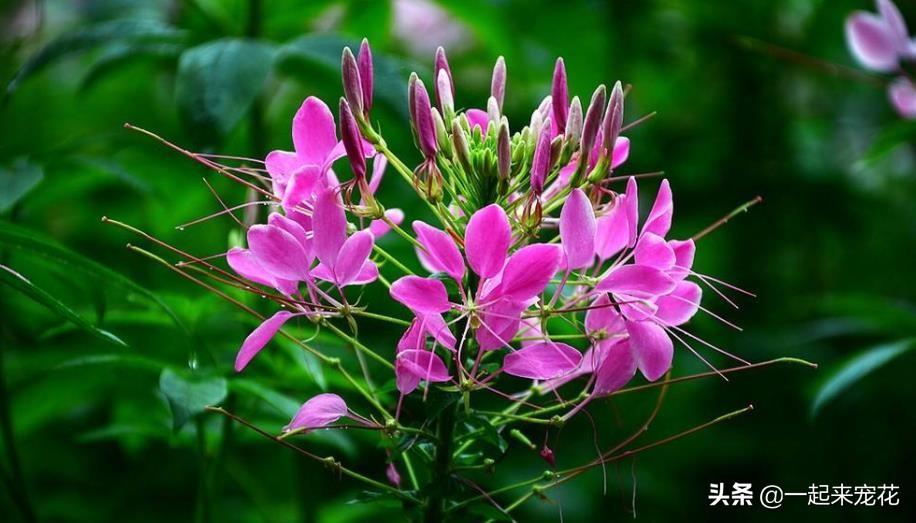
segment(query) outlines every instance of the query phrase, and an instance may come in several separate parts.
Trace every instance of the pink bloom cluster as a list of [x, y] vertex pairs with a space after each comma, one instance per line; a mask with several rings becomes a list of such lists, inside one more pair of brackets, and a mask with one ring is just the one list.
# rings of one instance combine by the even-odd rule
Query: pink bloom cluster
[[[380, 277], [375, 239], [393, 228], [413, 241], [420, 264], [431, 276], [405, 274], [390, 284], [390, 295], [414, 316], [397, 344], [394, 356], [395, 383], [402, 397], [426, 384], [451, 382], [467, 390], [491, 386], [503, 374], [536, 381], [544, 392], [584, 376], [590, 399], [620, 389], [639, 372], [649, 381], [657, 380], [671, 368], [677, 331], [697, 312], [703, 292], [691, 280], [695, 246], [693, 241], [668, 239], [673, 213], [672, 191], [665, 179], [641, 227], [636, 178], [611, 175], [629, 157], [630, 141], [622, 136], [625, 93], [619, 81], [609, 92], [600, 85], [585, 108], [578, 97], [569, 98], [564, 61], [557, 60], [551, 93], [533, 112], [529, 124], [512, 134], [502, 110], [506, 80], [505, 61], [497, 60], [486, 109], [455, 110], [453, 77], [443, 50], [436, 53], [434, 97], [415, 74], [407, 87], [411, 128], [424, 161], [412, 172], [402, 172], [437, 216], [438, 226], [415, 219], [409, 232], [400, 228], [403, 212], [384, 209], [374, 196], [388, 161], [401, 168], [369, 121], [372, 98], [372, 58], [365, 41], [356, 58], [346, 49], [342, 61], [344, 96], [340, 101], [340, 140], [331, 110], [320, 100], [308, 97], [293, 119], [294, 152], [274, 151], [264, 160], [277, 210], [247, 232], [247, 248], [230, 249], [227, 262], [240, 276], [281, 293], [287, 307], [266, 320], [246, 338], [237, 356], [236, 370], [241, 371], [290, 318], [301, 316], [317, 323], [352, 313], [345, 288], [375, 283]], [[339, 396], [325, 393], [306, 402], [287, 430], [319, 428], [346, 416], [366, 424], [374, 423], [351, 412]], [[550, 333], [561, 319], [578, 331], [581, 344]], [[346, 156], [353, 176], [341, 183], [331, 166]], [[626, 182], [625, 192], [610, 189], [616, 181]], [[372, 159], [372, 174], [367, 176], [366, 159]], [[358, 203], [350, 196], [358, 189]]]
[[905, 21], [896, 5], [890, 0], [876, 0], [877, 14], [863, 11], [857, 11], [850, 15], [846, 22], [846, 34], [847, 42], [852, 53], [862, 66], [870, 70], [883, 73], [894, 73], [899, 75], [888, 85], [888, 96], [893, 106], [900, 116], [909, 119], [916, 118], [916, 87], [903, 70], [903, 64], [916, 62], [916, 42], [909, 33]]

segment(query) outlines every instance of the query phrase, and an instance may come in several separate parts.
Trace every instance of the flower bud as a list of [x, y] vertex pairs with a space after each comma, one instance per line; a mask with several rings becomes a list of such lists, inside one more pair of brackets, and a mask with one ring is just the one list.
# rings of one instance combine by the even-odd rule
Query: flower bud
[[[440, 109], [444, 109], [444, 96], [448, 96], [450, 100], [454, 100], [455, 93], [452, 74], [448, 63], [444, 49], [441, 46], [436, 49], [434, 73], [437, 80], [436, 87], [436, 96]], [[443, 92], [438, 83], [438, 79], [442, 71], [444, 71], [448, 78], [448, 90], [447, 94]]]
[[562, 58], [557, 58], [553, 76], [551, 96], [552, 101], [553, 115], [559, 133], [564, 133], [567, 123], [569, 99], [568, 94], [567, 76], [564, 62]]
[[556, 462], [554, 452], [548, 447], [545, 444], [539, 452], [540, 457], [546, 461], [551, 467], [556, 468]]
[[451, 79], [445, 69], [440, 69], [437, 78], [436, 91], [438, 95], [440, 107], [444, 115], [454, 114], [454, 102], [452, 92]]
[[530, 184], [531, 188], [535, 195], [541, 195], [550, 165], [551, 148], [550, 135], [551, 122], [549, 118], [544, 121], [539, 134], [532, 161]]
[[449, 152], [451, 145], [450, 140], [446, 131], [443, 119], [438, 110], [432, 107], [431, 113], [434, 124], [434, 126], [438, 148], [444, 151]]
[[363, 114], [367, 117], [372, 105], [373, 99], [373, 85], [374, 79], [372, 55], [368, 40], [364, 38], [361, 43], [357, 58], [358, 69], [361, 82], [363, 107]]
[[470, 150], [465, 131], [461, 128], [461, 123], [459, 119], [452, 120], [452, 143], [455, 157], [457, 161], [468, 174], [473, 171], [470, 154]]
[[624, 108], [624, 97], [621, 84], [618, 80], [614, 86], [609, 101], [603, 125], [604, 133], [604, 142], [603, 146], [607, 150], [609, 155], [613, 152], [614, 146], [622, 128], [622, 124]]
[[582, 132], [583, 124], [583, 115], [581, 103], [579, 97], [574, 97], [570, 106], [567, 123], [565, 131], [565, 139], [571, 148], [577, 147]]
[[361, 115], [363, 114], [363, 102], [364, 98], [359, 69], [356, 59], [353, 55], [349, 48], [344, 48], [342, 56], [342, 75], [344, 95], [352, 110]]
[[346, 153], [352, 169], [357, 180], [365, 179], [366, 173], [366, 161], [362, 149], [362, 141], [357, 123], [347, 100], [341, 97], [339, 108], [339, 116], [341, 136]]
[[511, 147], [508, 123], [504, 122], [500, 125], [497, 140], [497, 162], [498, 172], [500, 179], [505, 180], [509, 177], [511, 169]]
[[495, 125], [499, 125], [501, 114], [498, 102], [493, 96], [488, 98], [487, 107], [488, 119]]
[[416, 130], [420, 148], [425, 157], [428, 158], [435, 156], [437, 150], [437, 144], [435, 126], [432, 115], [432, 109], [428, 93], [421, 79], [416, 79], [414, 86], [413, 109], [416, 125]]
[[497, 60], [493, 70], [491, 84], [491, 96], [495, 99], [501, 112], [503, 106], [506, 83], [506, 67], [504, 58], [501, 55]]
[[580, 162], [587, 162], [595, 143], [602, 116], [604, 109], [606, 94], [606, 87], [602, 84], [596, 90], [593, 95], [584, 119], [580, 150]]

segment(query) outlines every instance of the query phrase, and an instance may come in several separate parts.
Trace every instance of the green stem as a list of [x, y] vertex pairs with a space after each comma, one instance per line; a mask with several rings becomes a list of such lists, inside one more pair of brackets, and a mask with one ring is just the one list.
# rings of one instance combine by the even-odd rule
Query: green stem
[[323, 320], [321, 325], [325, 326], [342, 339], [352, 344], [354, 348], [362, 352], [376, 361], [391, 370], [394, 370], [394, 365], [364, 345], [356, 339], [334, 325], [329, 321]]
[[399, 261], [376, 244], [373, 247], [374, 250], [389, 262], [396, 266], [403, 272], [408, 275], [415, 275], [415, 273], [408, 268]]

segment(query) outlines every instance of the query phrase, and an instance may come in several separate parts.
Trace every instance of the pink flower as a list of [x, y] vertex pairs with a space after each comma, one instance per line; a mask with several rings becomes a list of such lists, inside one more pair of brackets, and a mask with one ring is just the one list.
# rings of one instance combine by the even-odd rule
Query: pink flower
[[343, 207], [333, 189], [325, 189], [319, 193], [315, 202], [312, 220], [315, 253], [320, 263], [311, 271], [315, 278], [334, 283], [340, 287], [365, 284], [373, 281], [378, 278], [378, 267], [369, 259], [374, 243], [374, 235], [367, 230], [357, 232], [351, 236], [347, 236], [347, 223]]
[[846, 32], [847, 42], [853, 55], [864, 67], [879, 72], [891, 72], [897, 70], [901, 59], [910, 60], [916, 57], [916, 44], [911, 40], [904, 20], [897, 7], [889, 0], [876, 0], [878, 15], [858, 10], [850, 15], [846, 22]]
[[324, 393], [313, 397], [303, 404], [289, 424], [284, 429], [284, 433], [296, 430], [310, 430], [326, 426], [349, 414], [349, 410], [343, 399], [338, 394]]
[[278, 213], [273, 213], [269, 216], [267, 225], [254, 225], [248, 231], [247, 236], [249, 249], [233, 248], [227, 253], [227, 262], [238, 274], [254, 282], [274, 288], [288, 296], [298, 293], [298, 282], [311, 280], [309, 267], [314, 257], [310, 241], [304, 228], [296, 222]]

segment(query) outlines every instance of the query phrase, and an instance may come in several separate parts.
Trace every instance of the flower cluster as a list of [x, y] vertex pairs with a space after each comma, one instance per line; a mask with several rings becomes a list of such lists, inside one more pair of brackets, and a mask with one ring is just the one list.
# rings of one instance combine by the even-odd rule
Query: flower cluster
[[916, 61], [916, 42], [909, 33], [905, 21], [896, 5], [890, 0], [876, 0], [877, 14], [863, 11], [857, 11], [850, 15], [846, 22], [846, 37], [851, 52], [863, 67], [876, 72], [894, 74], [898, 76], [888, 85], [888, 96], [893, 106], [901, 117], [909, 119], [916, 118], [916, 89], [906, 69]]
[[[532, 380], [543, 393], [580, 377], [586, 378], [587, 398], [566, 415], [570, 417], [593, 398], [614, 392], [631, 380], [638, 370], [648, 381], [658, 380], [672, 365], [675, 338], [699, 307], [702, 289], [690, 280], [695, 248], [694, 241], [667, 239], [673, 215], [672, 191], [665, 179], [641, 227], [636, 177], [614, 177], [614, 170], [626, 161], [631, 147], [623, 128], [625, 92], [619, 81], [609, 92], [599, 85], [585, 107], [577, 96], [570, 99], [564, 62], [557, 60], [550, 95], [534, 110], [527, 124], [513, 134], [503, 110], [507, 77], [504, 59], [496, 61], [486, 109], [456, 110], [453, 76], [443, 49], [435, 57], [433, 97], [416, 73], [407, 81], [410, 125], [423, 162], [412, 171], [393, 155], [370, 121], [373, 93], [373, 66], [370, 48], [364, 40], [357, 56], [345, 49], [342, 62], [344, 96], [340, 99], [338, 125], [328, 106], [316, 97], [307, 98], [292, 121], [293, 152], [273, 151], [264, 161], [277, 211], [247, 231], [247, 249], [233, 248], [227, 254], [228, 265], [247, 280], [274, 289], [286, 298], [284, 308], [266, 320], [248, 336], [237, 356], [236, 370], [241, 371], [291, 317], [303, 316], [316, 323], [361, 311], [348, 302], [346, 288], [371, 284], [379, 279], [377, 238], [393, 229], [414, 244], [419, 263], [430, 275], [416, 275], [399, 262], [396, 268], [408, 272], [389, 284], [391, 297], [411, 311], [413, 318], [396, 347], [393, 365], [398, 392], [406, 396], [425, 383], [452, 383], [464, 391], [491, 388], [501, 374]], [[440, 223], [412, 220], [412, 234], [400, 227], [404, 214], [398, 209], [385, 210], [374, 194], [389, 162], [409, 181]], [[309, 400], [287, 429], [314, 429], [348, 413], [339, 396], [326, 394]], [[341, 182], [333, 168], [335, 161], [346, 156], [353, 175]], [[559, 320], [572, 327], [575, 334], [551, 335]], [[617, 181], [626, 185], [622, 193], [611, 187]], [[372, 174], [367, 176], [367, 158], [372, 160]]]

